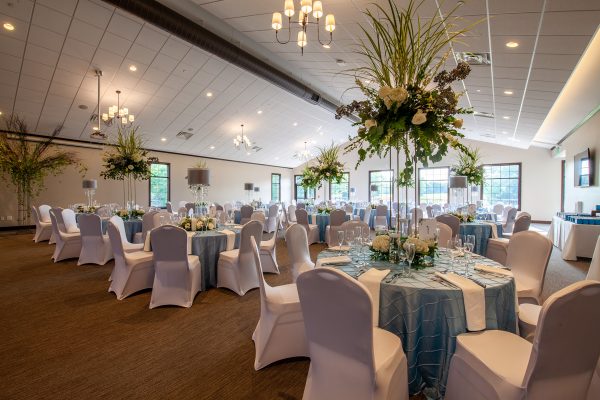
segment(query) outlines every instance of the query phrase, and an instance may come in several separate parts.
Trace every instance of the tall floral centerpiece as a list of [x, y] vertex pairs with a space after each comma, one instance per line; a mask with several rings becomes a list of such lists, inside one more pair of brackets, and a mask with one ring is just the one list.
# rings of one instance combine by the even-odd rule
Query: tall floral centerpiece
[[[345, 148], [346, 152], [357, 151], [359, 157], [356, 167], [368, 157], [376, 156], [385, 157], [395, 150], [397, 162], [397, 187], [406, 186], [412, 179], [416, 179], [415, 169], [418, 162], [425, 166], [441, 160], [450, 147], [462, 153], [468, 149], [458, 141], [465, 136], [459, 132], [464, 122], [457, 115], [471, 112], [457, 105], [460, 95], [453, 90], [452, 83], [466, 78], [470, 72], [469, 64], [460, 61], [451, 71], [442, 70], [453, 42], [468, 30], [458, 27], [458, 17], [453, 16], [461, 2], [445, 16], [440, 16], [437, 12], [428, 19], [420, 18], [417, 13], [423, 1], [410, 0], [402, 11], [392, 0], [388, 0], [386, 8], [374, 3], [375, 13], [367, 9], [364, 13], [369, 24], [361, 27], [365, 38], [357, 51], [364, 61], [364, 66], [349, 71], [356, 79], [356, 84], [366, 99], [352, 102], [337, 109], [336, 118], [358, 116], [359, 121], [353, 124], [359, 127], [356, 135]], [[400, 169], [400, 154], [404, 155], [404, 165]]]
[[0, 136], [0, 172], [4, 173], [3, 178], [15, 186], [17, 190], [17, 223], [20, 225], [28, 223], [30, 218], [31, 202], [44, 188], [44, 180], [49, 175], [56, 175], [63, 171], [67, 166], [73, 165], [78, 166], [82, 175], [86, 170], [76, 153], [59, 149], [52, 143], [61, 131], [62, 126], [58, 126], [46, 139], [34, 140], [28, 137], [28, 129], [25, 121], [16, 115], [5, 118], [5, 130]]
[[139, 180], [148, 180], [151, 175], [150, 164], [158, 160], [154, 157], [148, 157], [148, 152], [143, 147], [143, 141], [141, 137], [137, 132], [138, 127], [132, 127], [127, 130], [119, 127], [115, 142], [105, 152], [103, 156], [103, 171], [99, 174], [106, 179], [123, 181], [123, 196], [125, 208], [130, 211], [133, 210], [136, 203], [136, 193], [135, 182]]
[[473, 187], [475, 187], [483, 185], [484, 177], [483, 166], [481, 160], [481, 155], [479, 149], [469, 147], [466, 152], [462, 152], [458, 154], [457, 163], [451, 167], [451, 172], [457, 176], [465, 176], [467, 179], [467, 183], [469, 187], [468, 193], [471, 197], [471, 202], [473, 197]]
[[319, 148], [319, 154], [316, 158], [316, 164], [311, 166], [307, 165], [303, 172], [301, 184], [305, 189], [314, 189], [322, 187], [322, 181], [327, 181], [331, 186], [331, 182], [341, 183], [344, 177], [344, 164], [338, 160], [340, 148], [332, 143], [331, 146], [327, 147]]

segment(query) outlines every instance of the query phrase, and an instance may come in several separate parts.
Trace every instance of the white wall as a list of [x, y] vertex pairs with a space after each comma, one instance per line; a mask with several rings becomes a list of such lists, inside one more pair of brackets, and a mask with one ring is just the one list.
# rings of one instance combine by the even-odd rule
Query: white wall
[[[262, 198], [263, 202], [269, 202], [271, 194], [271, 173], [281, 173], [281, 200], [289, 204], [293, 191], [292, 181], [293, 177], [291, 169], [229, 161], [206, 159], [211, 175], [211, 184], [208, 196], [209, 201], [222, 203], [235, 200], [247, 200], [246, 193], [243, 189], [243, 184], [249, 181], [260, 188], [260, 193], [252, 193], [254, 199]], [[82, 178], [74, 167], [69, 167], [60, 175], [47, 177], [45, 183], [46, 189], [35, 199], [34, 204], [48, 204], [66, 207], [67, 205], [86, 201], [81, 185]], [[75, 151], [88, 168], [85, 178], [98, 179], [98, 189], [95, 198], [99, 203], [123, 203], [123, 183], [118, 181], [106, 181], [99, 176], [102, 169], [102, 150], [72, 147], [68, 146], [67, 150]], [[161, 162], [171, 163], [171, 200], [175, 205], [181, 200], [192, 200], [192, 196], [187, 187], [187, 168], [194, 166], [201, 158], [197, 157], [156, 152], [150, 152], [150, 155], [158, 157]], [[3, 183], [3, 188], [0, 192], [0, 216], [5, 217], [0, 222], [0, 226], [14, 225], [16, 218], [16, 191], [14, 187]], [[149, 181], [137, 182], [136, 188], [138, 205], [147, 206], [149, 202]], [[13, 221], [7, 221], [6, 216], [12, 216]]]
[[[484, 163], [522, 163], [522, 179], [521, 204], [522, 210], [529, 212], [534, 220], [549, 221], [556, 212], [560, 210], [560, 160], [551, 158], [549, 150], [531, 147], [527, 150], [487, 143], [465, 140], [464, 143], [480, 149]], [[359, 166], [357, 170], [353, 169], [359, 156], [355, 153], [343, 155], [341, 159], [350, 173], [350, 186], [356, 188], [355, 201], [364, 201], [368, 200], [368, 175], [370, 170], [378, 170], [389, 169], [389, 158], [384, 159], [376, 158], [368, 159]], [[438, 163], [428, 166], [452, 166], [456, 161], [456, 154], [451, 150], [444, 159]], [[414, 201], [414, 189], [409, 189], [409, 201]], [[324, 187], [316, 194], [323, 200], [325, 187]], [[294, 169], [294, 174], [301, 174], [302, 167]], [[395, 169], [395, 155], [391, 166]], [[401, 155], [401, 163], [403, 159]]]
[[[566, 151], [565, 186], [565, 211], [574, 211], [576, 201], [583, 201], [583, 208], [584, 212], [588, 212], [600, 203], [600, 187], [599, 183], [600, 177], [600, 113], [597, 113], [561, 144]], [[587, 188], [574, 187], [574, 155], [584, 151], [587, 147], [591, 150], [594, 161], [594, 185]]]

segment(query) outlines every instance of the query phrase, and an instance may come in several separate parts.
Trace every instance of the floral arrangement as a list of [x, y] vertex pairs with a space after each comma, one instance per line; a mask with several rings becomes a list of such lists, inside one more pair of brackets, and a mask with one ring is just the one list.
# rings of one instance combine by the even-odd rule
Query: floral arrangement
[[451, 167], [452, 173], [457, 176], [464, 176], [467, 178], [467, 182], [471, 185], [482, 185], [484, 180], [483, 166], [481, 163], [481, 156], [479, 150], [480, 149], [468, 147], [466, 152], [459, 153], [457, 164]]
[[[202, 217], [194, 218], [186, 217], [181, 220], [179, 224], [180, 227], [187, 231], [208, 231], [216, 229], [217, 225], [217, 222], [215, 218], [204, 216], [200, 216]], [[193, 223], [197, 224], [193, 230]]]
[[120, 217], [125, 220], [134, 219], [140, 219], [145, 213], [145, 211], [141, 209], [137, 209], [129, 210], [125, 209], [115, 210], [114, 214]]
[[79, 213], [87, 213], [92, 214], [96, 212], [97, 208], [98, 207], [92, 206], [82, 205], [78, 205], [76, 208], [76, 212]]
[[312, 166], [307, 165], [303, 171], [301, 185], [306, 189], [320, 188], [323, 181], [341, 183], [344, 176], [344, 164], [338, 161], [338, 159], [340, 148], [333, 144], [329, 147], [319, 148], [320, 153], [316, 158], [317, 164]]
[[402, 237], [398, 239], [402, 249], [407, 250], [409, 244], [415, 244], [415, 255], [412, 264], [416, 269], [434, 265], [432, 259], [434, 258], [437, 250], [437, 241], [433, 240], [426, 240], [420, 239], [417, 234], [416, 236]]
[[145, 213], [146, 212], [142, 209], [134, 209], [130, 211], [130, 215], [134, 218], [142, 218]]
[[381, 261], [387, 261], [389, 258], [389, 253], [391, 241], [391, 237], [388, 235], [377, 235], [373, 240], [370, 248], [371, 252], [371, 259]]
[[332, 208], [326, 205], [321, 205], [317, 207], [317, 209], [318, 213], [325, 214], [330, 214], [332, 210]]
[[133, 127], [128, 133], [119, 128], [116, 141], [112, 147], [105, 151], [103, 157], [104, 169], [100, 174], [103, 178], [113, 180], [124, 180], [131, 177], [135, 180], [145, 180], [149, 179], [151, 174], [150, 165], [156, 159], [147, 157], [148, 152], [142, 147], [143, 143], [141, 138], [137, 133], [137, 128]]
[[474, 216], [467, 213], [463, 214], [464, 213], [450, 212], [449, 215], [452, 215], [458, 218], [462, 222], [473, 222], [474, 220]]
[[450, 53], [438, 56], [468, 30], [457, 28], [458, 17], [452, 16], [462, 2], [443, 16], [434, 15], [427, 19], [419, 18], [416, 14], [423, 1], [410, 0], [406, 8], [401, 11], [393, 0], [388, 0], [388, 9], [374, 3], [377, 12], [364, 11], [370, 27], [361, 27], [366, 40], [362, 41], [357, 52], [365, 59], [365, 66], [348, 71], [355, 77], [358, 89], [366, 96], [366, 100], [352, 102], [337, 109], [336, 118], [349, 117], [359, 119], [353, 124], [359, 127], [356, 135], [345, 148], [346, 153], [357, 150], [359, 156], [356, 167], [368, 157], [374, 156], [385, 157], [392, 150], [405, 155], [404, 169], [398, 165], [398, 185], [405, 186], [412, 180], [416, 162], [425, 165], [440, 161], [450, 147], [462, 153], [468, 149], [458, 141], [465, 136], [458, 131], [463, 125], [463, 120], [455, 116], [472, 112], [457, 105], [461, 93], [454, 92], [452, 84], [467, 77], [471, 71], [469, 65], [461, 61], [452, 71], [440, 70]]

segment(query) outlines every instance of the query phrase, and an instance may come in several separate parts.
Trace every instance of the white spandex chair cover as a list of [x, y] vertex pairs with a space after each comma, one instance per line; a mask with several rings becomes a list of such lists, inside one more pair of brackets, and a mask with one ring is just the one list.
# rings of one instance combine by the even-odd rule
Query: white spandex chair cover
[[52, 225], [51, 221], [47, 222], [42, 221], [38, 212], [38, 209], [34, 206], [32, 206], [32, 214], [36, 228], [35, 234], [33, 240], [36, 243], [40, 243], [38, 242], [50, 240], [52, 233]]
[[173, 207], [171, 202], [167, 200], [166, 207], [167, 212], [172, 213], [173, 213]]
[[370, 205], [367, 205], [367, 206], [365, 209], [362, 221], [363, 222], [367, 224], [370, 224], [370, 216], [373, 210]]
[[150, 211], [145, 213], [142, 217], [142, 232], [136, 232], [134, 236], [134, 243], [145, 243], [146, 236], [148, 231], [152, 230], [152, 229], [158, 225], [154, 225], [154, 215], [158, 213], [158, 211]]
[[518, 211], [516, 208], [512, 208], [507, 212], [507, 216], [505, 224], [503, 226], [503, 234], [507, 233], [505, 234], [512, 233], [514, 227], [516, 216], [516, 215]]
[[[171, 221], [172, 214], [169, 213], [165, 211], [158, 211], [160, 212], [155, 212], [152, 217], [152, 224], [150, 230], [163, 225], [165, 224], [169, 224]], [[145, 243], [147, 232], [146, 233], [143, 238]]]
[[449, 240], [453, 237], [452, 233], [452, 229], [447, 225], [443, 223], [438, 221], [436, 225], [439, 230], [439, 235], [438, 240], [439, 246], [443, 248], [447, 248], [447, 244]]
[[107, 229], [113, 251], [115, 263], [110, 279], [111, 281], [108, 291], [114, 293], [119, 301], [138, 291], [152, 287], [154, 278], [154, 266], [153, 253], [143, 251], [125, 252], [123, 247], [122, 234], [119, 227], [110, 220]]
[[385, 226], [387, 227], [389, 222], [387, 216], [387, 212], [388, 210], [387, 205], [378, 205], [376, 209], [376, 214], [374, 224], [376, 226]]
[[586, 279], [600, 281], [600, 235], [597, 239], [595, 249], [593, 255], [587, 275]]
[[39, 213], [40, 221], [49, 223], [51, 222], [50, 217], [50, 211], [51, 207], [48, 205], [47, 205], [44, 204], [39, 206]]
[[265, 282], [261, 265], [262, 258], [259, 254], [255, 238], [250, 237], [260, 294], [260, 317], [252, 336], [255, 346], [255, 356], [254, 369], [258, 370], [276, 361], [292, 357], [308, 356], [303, 318], [296, 285], [294, 283], [272, 287]]
[[78, 265], [87, 264], [94, 264], [103, 265], [113, 258], [113, 251], [108, 236], [102, 234], [102, 222], [100, 217], [95, 214], [81, 214], [79, 220], [81, 238], [81, 251], [79, 256]]
[[126, 235], [124, 223], [121, 217], [115, 215], [110, 218], [109, 222], [116, 226], [121, 237], [122, 246], [125, 252], [129, 252], [142, 251], [143, 249], [144, 243], [130, 243], [127, 238]]
[[52, 208], [50, 211], [50, 215], [53, 233], [56, 243], [54, 252], [52, 258], [55, 263], [64, 259], [75, 258], [79, 257], [81, 250], [81, 236], [79, 232], [73, 233], [68, 233], [64, 227], [64, 223], [62, 219], [62, 212], [58, 211], [58, 209]]
[[307, 211], [304, 209], [297, 209], [295, 213], [296, 213], [296, 220], [298, 225], [303, 227], [306, 231], [309, 245], [315, 243], [319, 242], [319, 230], [318, 225], [314, 224], [309, 224]]
[[269, 206], [268, 215], [266, 221], [264, 225], [264, 232], [270, 233], [275, 231], [277, 228], [278, 222], [279, 206], [276, 204]]
[[242, 225], [250, 221], [253, 213], [253, 207], [248, 205], [245, 205], [240, 208], [241, 220], [240, 222]]
[[286, 229], [293, 224], [290, 219], [287, 212], [287, 207], [283, 206], [282, 209], [283, 218], [282, 225], [283, 223], [283, 228]]
[[276, 222], [277, 224], [272, 236], [269, 240], [263, 241], [260, 242], [260, 256], [262, 268], [263, 271], [273, 273], [280, 274], [276, 257], [276, 241], [278, 233], [279, 227], [278, 219]]
[[532, 344], [518, 336], [504, 331], [492, 330], [458, 335], [456, 350], [451, 361], [445, 400], [495, 399], [502, 400], [546, 400], [585, 399], [600, 353], [600, 318], [589, 318], [597, 314], [600, 303], [600, 281], [579, 281], [551, 295], [541, 308], [537, 332]]
[[460, 222], [459, 218], [453, 215], [447, 214], [443, 214], [441, 215], [436, 217], [436, 221], [437, 221], [446, 225], [450, 227], [452, 231], [452, 237], [456, 237], [455, 236], [460, 234]]
[[353, 206], [349, 204], [347, 204], [346, 206], [345, 204], [344, 210], [346, 213], [347, 214], [351, 216], [353, 215]]
[[219, 256], [217, 268], [217, 287], [224, 287], [229, 289], [242, 296], [248, 291], [259, 286], [258, 277], [254, 265], [254, 260], [250, 238], [254, 237], [257, 242], [260, 242], [262, 235], [262, 227], [260, 221], [250, 221], [242, 227], [241, 234], [240, 245], [239, 249], [221, 252]]
[[430, 205], [426, 206], [426, 211], [428, 219], [429, 218], [435, 218], [432, 206], [428, 206]]
[[515, 279], [518, 297], [535, 299], [540, 305], [540, 297], [543, 285], [548, 262], [552, 251], [552, 242], [545, 236], [533, 231], [523, 231], [516, 234], [509, 240], [506, 265], [512, 270]]
[[305, 228], [298, 224], [294, 224], [287, 229], [285, 233], [285, 237], [288, 254], [292, 268], [292, 281], [296, 282], [297, 276], [306, 271], [314, 269], [315, 265], [311, 260], [307, 236]]
[[150, 237], [154, 258], [154, 268], [155, 272], [149, 309], [165, 305], [173, 305], [191, 308], [196, 295], [201, 289], [201, 282], [202, 274], [200, 262], [197, 255], [187, 255], [187, 232], [181, 228], [169, 224], [153, 229]]
[[503, 224], [506, 223], [508, 212], [514, 207], [510, 206], [505, 206], [503, 209], [502, 215], [501, 217], [501, 221]]
[[498, 220], [498, 218], [502, 218], [504, 209], [504, 207], [502, 204], [498, 203], [493, 206], [493, 212], [496, 216], [496, 220]]
[[[361, 229], [361, 235], [364, 230], [366, 230], [370, 232], [370, 228], [369, 225], [361, 221], [352, 220], [350, 221], [346, 221], [340, 226], [341, 230], [352, 229], [358, 227], [362, 228]], [[339, 243], [335, 243], [335, 238], [334, 240], [334, 245], [339, 245]]]
[[306, 209], [306, 204], [302, 202], [298, 202], [296, 206], [297, 209]]
[[506, 265], [508, 250], [509, 239], [503, 238], [488, 238], [488, 244], [486, 254], [485, 256], [503, 265]]
[[531, 222], [531, 216], [527, 213], [521, 213], [515, 220], [514, 225], [512, 229], [512, 232], [507, 232], [506, 235], [503, 231], [503, 236], [505, 236], [509, 238], [516, 233], [529, 230], [529, 229]]
[[407, 362], [400, 339], [392, 333], [373, 326], [371, 295], [362, 283], [335, 269], [324, 267], [308, 271], [299, 276], [297, 283], [304, 319], [309, 356], [311, 361], [304, 393], [303, 400], [331, 399], [358, 400], [385, 400], [389, 399], [408, 400], [408, 375]]
[[337, 209], [330, 212], [330, 224], [326, 226], [326, 241], [329, 247], [336, 245], [337, 238], [335, 234], [332, 235], [331, 232], [338, 230], [345, 221], [346, 214], [345, 210]]
[[251, 215], [250, 221], [258, 221], [261, 223], [261, 227], [263, 227], [263, 231], [266, 223], [266, 219], [264, 213], [260, 211], [254, 211]]
[[288, 215], [289, 221], [295, 223], [296, 221], [295, 210], [296, 212], [296, 207], [295, 205], [292, 205], [288, 206]]
[[420, 207], [418, 208], [412, 208], [409, 212], [409, 218], [412, 224], [414, 224], [415, 219], [415, 215], [418, 221], [419, 221], [423, 219], [423, 211]]
[[231, 203], [227, 202], [228, 203], [224, 203], [223, 208], [225, 212], [225, 213], [229, 213], [229, 211], [233, 209], [233, 207]]
[[62, 215], [64, 226], [66, 230], [66, 232], [71, 233], [79, 233], [80, 231], [79, 227], [77, 226], [77, 222], [76, 218], [75, 213], [73, 210], [69, 209], [66, 209], [62, 210]]

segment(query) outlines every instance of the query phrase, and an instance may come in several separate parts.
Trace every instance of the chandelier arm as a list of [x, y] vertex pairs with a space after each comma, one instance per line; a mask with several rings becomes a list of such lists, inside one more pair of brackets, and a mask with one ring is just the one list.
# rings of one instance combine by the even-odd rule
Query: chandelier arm
[[292, 27], [291, 17], [288, 17], [288, 40], [283, 42], [279, 40], [278, 35], [279, 30], [276, 30], [276, 39], [278, 43], [282, 44], [286, 44], [290, 42], [291, 38], [291, 25]]
[[332, 32], [329, 32], [330, 35], [329, 42], [323, 43], [320, 38], [319, 21], [319, 19], [317, 19], [317, 37], [318, 41], [322, 46], [329, 45], [332, 43]]

